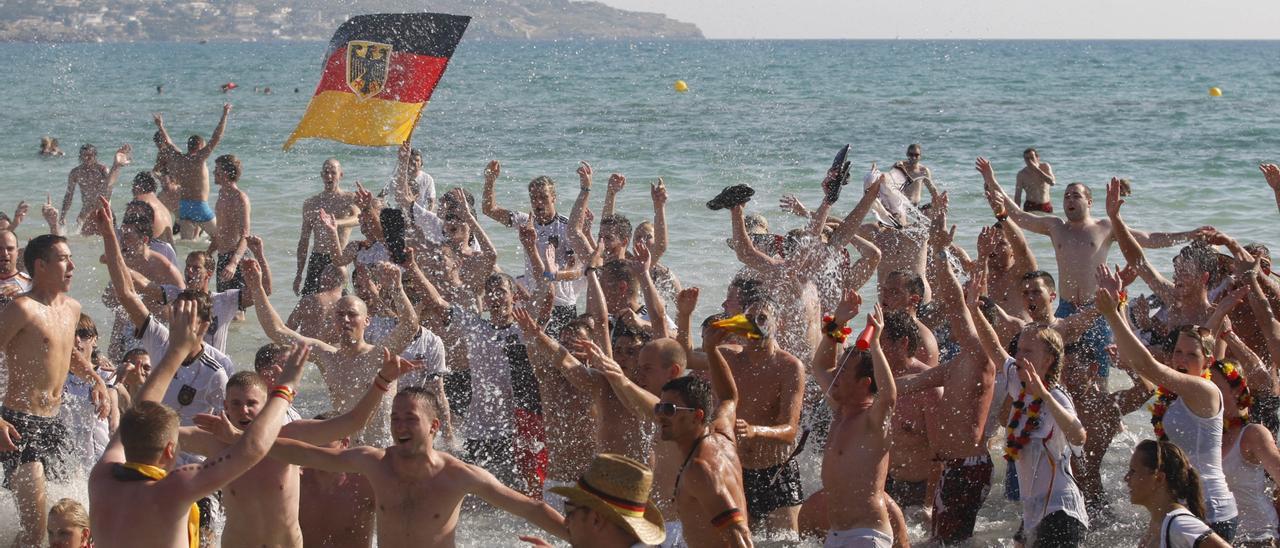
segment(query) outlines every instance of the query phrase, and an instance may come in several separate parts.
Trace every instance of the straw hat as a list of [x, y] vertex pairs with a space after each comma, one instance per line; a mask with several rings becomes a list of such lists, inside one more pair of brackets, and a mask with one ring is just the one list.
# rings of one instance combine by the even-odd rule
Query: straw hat
[[632, 533], [644, 544], [655, 545], [663, 543], [666, 537], [663, 518], [656, 506], [649, 498], [653, 480], [653, 475], [649, 468], [639, 462], [619, 455], [605, 453], [596, 456], [586, 474], [579, 479], [576, 487], [555, 487], [550, 490], [554, 493], [566, 497], [573, 505], [587, 507], [611, 519]]

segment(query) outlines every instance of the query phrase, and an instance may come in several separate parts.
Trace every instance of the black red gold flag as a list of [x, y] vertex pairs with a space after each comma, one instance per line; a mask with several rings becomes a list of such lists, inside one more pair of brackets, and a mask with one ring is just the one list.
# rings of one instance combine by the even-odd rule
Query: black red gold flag
[[287, 151], [299, 138], [324, 138], [355, 145], [380, 146], [400, 144], [409, 137], [424, 107], [440, 79], [469, 22], [471, 17], [430, 13], [408, 13], [404, 14], [371, 14], [352, 17], [338, 28], [330, 42], [321, 79], [302, 119], [283, 146]]

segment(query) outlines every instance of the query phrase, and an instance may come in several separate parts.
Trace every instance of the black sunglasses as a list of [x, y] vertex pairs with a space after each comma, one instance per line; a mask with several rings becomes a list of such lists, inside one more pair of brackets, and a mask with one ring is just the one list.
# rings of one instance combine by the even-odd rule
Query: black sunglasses
[[80, 329], [76, 329], [74, 334], [77, 338], [86, 339], [98, 336], [97, 335], [97, 332], [93, 330], [85, 328]]
[[673, 403], [658, 403], [654, 405], [654, 413], [658, 416], [671, 417], [675, 415], [677, 411], [694, 411], [698, 410], [694, 408], [678, 406]]

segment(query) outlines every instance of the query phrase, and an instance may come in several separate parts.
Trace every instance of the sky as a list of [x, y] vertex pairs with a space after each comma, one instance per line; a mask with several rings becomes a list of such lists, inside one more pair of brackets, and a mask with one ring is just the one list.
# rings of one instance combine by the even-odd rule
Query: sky
[[678, 20], [697, 24], [708, 38], [851, 39], [933, 38], [946, 39], [1280, 39], [1280, 2], [1271, 0], [797, 0], [599, 0], [621, 9], [663, 13]]

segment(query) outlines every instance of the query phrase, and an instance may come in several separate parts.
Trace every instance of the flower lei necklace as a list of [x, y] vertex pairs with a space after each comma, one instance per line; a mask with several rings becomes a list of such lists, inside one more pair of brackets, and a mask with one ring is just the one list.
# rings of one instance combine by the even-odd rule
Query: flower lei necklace
[[[1009, 422], [1007, 426], [1008, 431], [1004, 456], [1006, 460], [1011, 462], [1016, 461], [1021, 450], [1030, 440], [1030, 434], [1038, 430], [1041, 423], [1041, 411], [1043, 404], [1043, 398], [1036, 398], [1028, 403], [1025, 387], [1020, 393], [1018, 399], [1012, 402], [1012, 410]], [[1022, 419], [1025, 414], [1025, 420]]]
[[[1168, 441], [1163, 422], [1164, 416], [1169, 408], [1179, 397], [1177, 394], [1162, 387], [1157, 387], [1156, 394], [1156, 398], [1150, 408], [1151, 414], [1151, 422], [1155, 434], [1160, 441]], [[1206, 380], [1211, 379], [1211, 368], [1205, 368], [1201, 375]]]
[[1238, 416], [1224, 418], [1225, 427], [1229, 429], [1242, 427], [1248, 423], [1250, 410], [1253, 404], [1253, 400], [1244, 377], [1240, 374], [1240, 369], [1234, 361], [1220, 361], [1214, 363], [1213, 368], [1219, 370], [1226, 378], [1228, 384], [1236, 394]]

